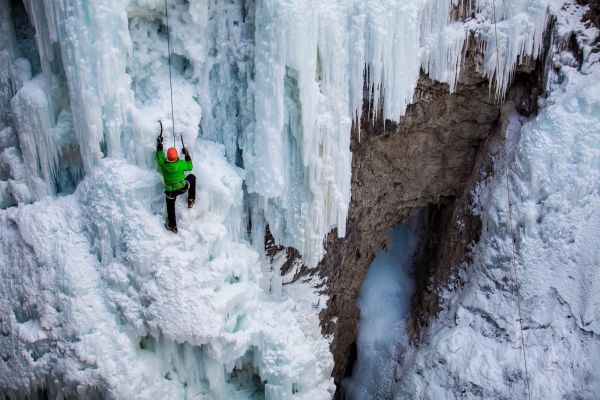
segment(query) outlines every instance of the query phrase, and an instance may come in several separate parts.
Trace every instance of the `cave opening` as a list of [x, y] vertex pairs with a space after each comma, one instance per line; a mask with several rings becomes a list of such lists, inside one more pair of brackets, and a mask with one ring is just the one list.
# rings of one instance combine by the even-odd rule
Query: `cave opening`
[[28, 14], [22, 0], [11, 0], [11, 20], [13, 21], [17, 44], [24, 57], [30, 62], [32, 75], [34, 76], [41, 72], [41, 63], [35, 40], [36, 31], [31, 22]]

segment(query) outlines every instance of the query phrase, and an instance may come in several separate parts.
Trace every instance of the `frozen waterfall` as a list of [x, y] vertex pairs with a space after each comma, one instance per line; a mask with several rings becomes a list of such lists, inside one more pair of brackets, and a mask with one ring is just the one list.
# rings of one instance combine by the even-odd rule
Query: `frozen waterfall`
[[323, 238], [334, 229], [343, 237], [351, 194], [351, 130], [366, 108], [386, 119], [398, 120], [411, 102], [421, 71], [455, 89], [467, 40], [475, 40], [482, 53], [480, 71], [492, 79], [496, 97], [502, 97], [519, 59], [540, 56], [542, 34], [556, 2], [549, 0], [498, 0], [501, 63], [497, 71], [491, 26], [491, 0], [478, 0], [464, 22], [451, 17], [459, 6], [458, 0], [169, 0], [176, 134], [182, 134], [193, 158], [199, 185], [195, 210], [178, 209], [181, 235], [174, 237], [162, 229], [164, 207], [162, 190], [153, 155], [159, 118], [171, 127], [164, 1], [0, 0], [0, 310], [0, 385], [10, 397], [35, 396], [42, 388], [59, 397], [134, 399], [229, 398], [330, 398], [334, 390], [329, 340], [320, 331], [318, 313], [327, 303], [316, 277], [282, 285], [277, 259], [264, 256], [264, 236], [268, 225], [277, 243], [298, 249], [306, 266], [315, 267], [324, 255]]
[[[497, 74], [492, 36], [490, 1], [477, 2], [473, 18], [464, 23], [451, 20], [451, 9], [458, 6], [455, 0], [434, 1], [414, 0], [301, 2], [268, 0], [256, 2], [169, 2], [173, 46], [176, 125], [188, 144], [199, 138], [223, 143], [228, 161], [244, 168], [248, 210], [255, 242], [260, 244], [267, 224], [278, 242], [298, 249], [307, 265], [314, 266], [324, 254], [323, 237], [334, 228], [343, 237], [350, 195], [351, 154], [349, 149], [351, 125], [361, 117], [364, 97], [371, 98], [375, 115], [381, 110], [384, 118], [397, 120], [411, 101], [421, 67], [432, 78], [449, 83], [451, 91], [456, 84], [464, 45], [471, 31], [483, 50], [482, 72], [497, 80], [496, 96], [502, 96], [519, 58], [539, 56], [543, 31], [549, 17], [549, 1], [537, 0], [499, 2], [500, 70]], [[75, 1], [25, 1], [33, 25], [43, 78], [14, 104], [14, 116], [43, 151], [23, 150], [27, 171], [52, 186], [51, 179], [75, 185], [83, 174], [73, 170], [66, 178], [56, 170], [57, 157], [68, 147], [78, 147], [68, 164], [88, 173], [104, 157], [123, 159], [140, 166], [152, 166], [151, 148], [157, 119], [170, 120], [164, 2], [135, 0], [128, 2], [101, 1], [92, 3]], [[8, 0], [4, 0], [3, 28], [6, 32], [3, 55], [9, 74], [3, 78], [3, 98], [10, 100], [27, 78], [20, 65], [27, 64], [11, 31]], [[31, 200], [53, 192], [35, 190], [40, 185], [30, 182]], [[50, 134], [61, 112], [68, 124]]]
[[423, 210], [409, 224], [397, 225], [388, 235], [388, 249], [381, 251], [372, 262], [358, 299], [358, 305], [361, 314], [357, 333], [357, 359], [354, 366], [352, 376], [342, 382], [345, 399], [391, 398], [394, 393], [394, 383], [400, 375], [403, 368], [411, 358], [412, 350], [408, 340], [407, 319], [410, 313], [412, 296], [414, 291], [413, 260], [418, 246], [424, 235], [427, 221], [427, 210]]

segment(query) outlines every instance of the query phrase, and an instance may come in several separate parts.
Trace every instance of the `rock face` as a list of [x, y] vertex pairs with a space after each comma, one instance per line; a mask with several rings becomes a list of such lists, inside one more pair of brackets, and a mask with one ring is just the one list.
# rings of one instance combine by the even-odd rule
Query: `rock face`
[[[422, 207], [450, 205], [456, 197], [461, 195], [465, 184], [471, 174], [480, 145], [496, 127], [499, 116], [499, 109], [490, 97], [487, 82], [477, 77], [473, 62], [466, 62], [456, 93], [449, 94], [448, 87], [422, 76], [415, 93], [415, 100], [399, 123], [365, 120], [361, 121], [360, 133], [354, 132], [351, 146], [353, 155], [352, 176], [352, 199], [349, 213], [346, 238], [340, 239], [332, 232], [327, 239], [327, 253], [317, 269], [322, 277], [328, 280], [329, 304], [321, 315], [324, 332], [333, 336], [332, 350], [335, 361], [334, 377], [337, 383], [350, 374], [355, 356], [355, 344], [357, 324], [359, 317], [356, 300], [369, 267], [376, 254], [386, 245], [386, 232], [395, 225], [405, 222]], [[466, 61], [475, 59], [472, 55], [467, 54]]]
[[[482, 224], [479, 216], [472, 213], [474, 202], [472, 192], [478, 183], [487, 179], [493, 174], [494, 158], [503, 156], [498, 153], [502, 146], [507, 111], [503, 113], [498, 128], [480, 146], [470, 177], [465, 181], [463, 191], [452, 203], [439, 206], [431, 206], [432, 210], [429, 214], [426, 237], [414, 258], [415, 278], [416, 287], [412, 302], [412, 311], [409, 323], [409, 333], [413, 342], [419, 343], [421, 334], [421, 328], [429, 326], [430, 318], [439, 313], [441, 306], [437, 288], [444, 288], [454, 290], [463, 285], [457, 271], [464, 264], [470, 264], [471, 258], [470, 252], [472, 244], [479, 241]], [[543, 77], [542, 71], [532, 63], [521, 68], [526, 71], [517, 74], [502, 106], [507, 109], [516, 109], [521, 115], [529, 117], [537, 113], [537, 99], [541, 92]]]
[[[452, 274], [468, 254], [469, 245], [479, 237], [480, 219], [469, 213], [470, 189], [489, 165], [489, 158], [483, 145], [488, 137], [498, 129], [501, 108], [490, 95], [488, 82], [476, 72], [477, 53], [472, 46], [466, 52], [456, 93], [450, 94], [447, 86], [421, 75], [413, 101], [399, 123], [365, 118], [361, 120], [360, 132], [354, 131], [352, 139], [352, 198], [348, 217], [346, 237], [341, 239], [333, 232], [329, 234], [326, 244], [327, 253], [316, 270], [328, 283], [329, 304], [320, 315], [324, 333], [333, 336], [332, 349], [335, 362], [333, 375], [339, 388], [341, 379], [351, 374], [356, 354], [356, 333], [359, 316], [356, 300], [373, 258], [386, 246], [388, 231], [397, 224], [406, 222], [425, 206], [430, 208], [427, 238], [415, 257], [416, 287], [409, 324], [411, 339], [417, 343], [421, 328], [437, 313], [438, 301], [436, 289], [451, 283]], [[528, 59], [521, 65], [506, 99], [512, 101], [523, 115], [535, 113], [541, 77], [540, 64]], [[457, 232], [456, 222], [460, 218], [465, 228]], [[368, 115], [366, 102], [363, 114]]]

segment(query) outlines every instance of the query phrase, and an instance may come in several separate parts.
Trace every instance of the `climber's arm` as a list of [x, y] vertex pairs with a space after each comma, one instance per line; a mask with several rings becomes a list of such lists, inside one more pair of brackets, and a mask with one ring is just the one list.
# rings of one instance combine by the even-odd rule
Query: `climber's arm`
[[185, 167], [184, 171], [192, 171], [193, 167], [192, 161], [188, 150], [184, 147], [182, 150], [182, 152], [185, 156]]
[[157, 139], [156, 159], [159, 166], [163, 166], [165, 162], [165, 156], [163, 150], [162, 138], [160, 135]]

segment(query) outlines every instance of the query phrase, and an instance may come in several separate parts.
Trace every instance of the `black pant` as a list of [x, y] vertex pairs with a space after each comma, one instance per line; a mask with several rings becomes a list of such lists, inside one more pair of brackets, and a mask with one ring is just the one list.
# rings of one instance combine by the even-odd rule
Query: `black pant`
[[188, 201], [192, 201], [195, 200], [196, 184], [196, 178], [192, 173], [185, 178], [187, 184], [184, 188], [172, 191], [165, 191], [168, 220], [168, 225], [171, 227], [177, 227], [176, 221], [175, 206], [176, 197], [188, 191]]

